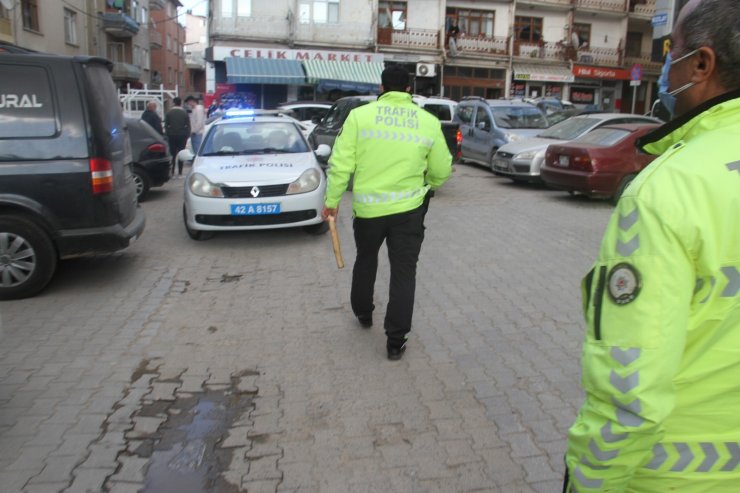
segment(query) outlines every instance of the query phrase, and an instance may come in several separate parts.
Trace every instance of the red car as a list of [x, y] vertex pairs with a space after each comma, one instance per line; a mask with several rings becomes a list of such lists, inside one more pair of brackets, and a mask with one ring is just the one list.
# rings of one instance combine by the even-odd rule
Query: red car
[[566, 144], [549, 146], [541, 170], [541, 178], [551, 188], [565, 190], [571, 193], [579, 192], [592, 197], [611, 198], [616, 202], [635, 176], [656, 157], [639, 151], [635, 146], [635, 140], [660, 126], [656, 124], [615, 124], [598, 128], [581, 137]]

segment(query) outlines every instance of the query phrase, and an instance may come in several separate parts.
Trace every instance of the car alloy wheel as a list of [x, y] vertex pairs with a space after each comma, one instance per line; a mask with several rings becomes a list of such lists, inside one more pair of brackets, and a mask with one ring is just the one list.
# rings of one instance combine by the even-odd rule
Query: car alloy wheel
[[44, 231], [31, 221], [19, 216], [0, 217], [0, 299], [16, 299], [34, 295], [46, 286], [55, 271], [57, 262], [56, 252], [50, 239]]
[[137, 199], [140, 201], [144, 200], [149, 190], [150, 186], [148, 177], [140, 170], [136, 169], [133, 173], [134, 183], [135, 183]]

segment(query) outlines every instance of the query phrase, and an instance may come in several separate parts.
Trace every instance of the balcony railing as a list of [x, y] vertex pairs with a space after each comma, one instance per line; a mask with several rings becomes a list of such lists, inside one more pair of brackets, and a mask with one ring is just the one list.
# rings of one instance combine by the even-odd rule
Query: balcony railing
[[553, 5], [566, 7], [570, 7], [572, 4], [572, 0], [519, 0], [519, 4], [536, 5]]
[[130, 38], [137, 34], [139, 30], [139, 24], [132, 18], [121, 12], [114, 13], [112, 12], [107, 12], [103, 14], [103, 27], [106, 32], [114, 36], [121, 38]]
[[575, 50], [571, 47], [566, 46], [561, 42], [527, 43], [515, 40], [514, 47], [514, 56], [522, 58], [529, 58], [554, 61], [566, 61], [575, 59]]
[[403, 48], [429, 50], [438, 49], [440, 46], [440, 39], [439, 32], [435, 30], [421, 29], [417, 29], [395, 30], [391, 28], [378, 28], [378, 44], [398, 48]]
[[575, 0], [575, 4], [577, 8], [593, 10], [598, 10], [612, 12], [626, 12], [626, 0]]
[[651, 53], [642, 53], [638, 56], [624, 56], [624, 64], [626, 67], [630, 67], [635, 64], [639, 64], [642, 65], [644, 70], [659, 73], [662, 68], [662, 63], [652, 61], [651, 57]]
[[456, 39], [457, 55], [470, 53], [475, 54], [508, 55], [509, 37], [493, 37], [469, 36], [462, 34]]
[[623, 57], [622, 54], [622, 50], [618, 49], [596, 47], [596, 48], [579, 49], [577, 53], [577, 62], [587, 64], [603, 66], [622, 66]]
[[186, 68], [191, 69], [205, 69], [205, 62], [204, 53], [199, 51], [200, 52], [185, 52], [185, 62]]
[[112, 71], [111, 76], [112, 74], [113, 79], [124, 80], [139, 80], [142, 74], [141, 68], [135, 65], [129, 63], [121, 62], [114, 62]]
[[647, 18], [651, 18], [655, 15], [656, 9], [656, 4], [655, 0], [644, 0], [644, 2], [639, 3], [635, 3], [635, 0], [632, 0], [631, 3], [630, 11], [635, 15]]
[[162, 34], [151, 27], [149, 30], [149, 40], [151, 48], [162, 48]]

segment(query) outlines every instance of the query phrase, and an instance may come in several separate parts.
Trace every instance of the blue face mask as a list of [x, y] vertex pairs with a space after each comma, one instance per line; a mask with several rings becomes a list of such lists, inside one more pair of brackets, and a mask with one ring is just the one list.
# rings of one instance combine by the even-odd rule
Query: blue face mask
[[669, 87], [668, 74], [669, 76], [670, 67], [674, 64], [684, 60], [696, 53], [699, 49], [695, 49], [673, 61], [672, 59], [670, 51], [667, 56], [658, 81], [659, 90], [658, 95], [661, 102], [669, 113], [672, 119], [675, 115], [676, 97], [677, 95], [693, 86], [694, 82], [690, 82], [672, 91], [668, 91]]

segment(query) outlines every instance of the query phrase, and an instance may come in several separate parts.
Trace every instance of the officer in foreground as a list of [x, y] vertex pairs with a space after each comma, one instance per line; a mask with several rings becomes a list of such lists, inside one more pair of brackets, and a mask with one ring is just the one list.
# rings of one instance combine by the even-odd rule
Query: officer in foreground
[[429, 191], [440, 187], [448, 178], [451, 171], [451, 158], [438, 120], [414, 104], [409, 93], [409, 74], [400, 66], [391, 66], [382, 72], [381, 95], [377, 101], [355, 109], [349, 115], [335, 144], [329, 164], [328, 181], [323, 218], [336, 217], [338, 204], [353, 173], [353, 224], [357, 255], [353, 271], [351, 294], [351, 306], [361, 325], [366, 328], [372, 327], [373, 299], [379, 249], [386, 240], [391, 272], [389, 296], [384, 325], [387, 337], [388, 359], [399, 360], [404, 353], [407, 335], [411, 328], [415, 289], [416, 264], [424, 237], [424, 221]]
[[669, 491], [723, 493], [740, 491], [740, 144], [740, 3], [736, 0], [692, 0], [682, 9], [673, 33], [672, 62], [668, 76], [670, 93], [661, 97], [675, 108], [675, 119], [645, 137], [639, 144], [646, 152], [661, 155], [637, 177], [621, 199], [609, 223], [596, 264], [583, 281], [583, 302], [588, 329], [583, 350], [583, 384], [587, 397], [570, 432], [566, 458], [568, 474], [565, 490], [571, 492], [665, 493]]

